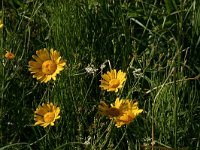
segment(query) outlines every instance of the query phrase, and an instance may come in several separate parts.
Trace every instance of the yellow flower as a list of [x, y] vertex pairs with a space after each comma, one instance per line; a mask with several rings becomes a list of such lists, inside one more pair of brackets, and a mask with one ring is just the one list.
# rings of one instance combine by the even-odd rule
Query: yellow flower
[[98, 106], [99, 112], [101, 115], [104, 115], [110, 118], [111, 119], [112, 119], [121, 115], [122, 115], [122, 111], [124, 107], [124, 103], [123, 100], [119, 100], [119, 98], [117, 98], [114, 105], [112, 104], [111, 103], [110, 107], [103, 101], [102, 100]]
[[12, 52], [8, 52], [8, 50], [5, 55], [5, 58], [8, 60], [12, 60], [15, 56]]
[[49, 125], [54, 126], [54, 124], [55, 120], [60, 118], [59, 114], [60, 112], [60, 108], [55, 105], [53, 105], [53, 103], [48, 104], [50, 103], [45, 104], [43, 103], [41, 107], [40, 104], [34, 113], [35, 113], [34, 116], [34, 120], [37, 122], [33, 125], [39, 125], [44, 127], [44, 128], [48, 126]]
[[4, 25], [2, 20], [0, 18], [0, 29], [3, 28]]
[[110, 107], [103, 101], [102, 100], [98, 106], [98, 107], [100, 114], [109, 117], [114, 122], [116, 127], [118, 128], [125, 124], [127, 125], [135, 119], [135, 117], [139, 115], [143, 110], [138, 108], [138, 102], [134, 102], [129, 100], [125, 100], [117, 98], [116, 97], [115, 103], [110, 105]]
[[123, 84], [126, 79], [126, 73], [125, 73], [120, 70], [117, 72], [115, 68], [113, 71], [112, 69], [109, 73], [109, 71], [101, 76], [102, 77], [101, 84], [100, 86], [102, 90], [113, 91], [118, 92], [118, 89], [123, 87]]
[[36, 52], [37, 56], [35, 55], [32, 56], [35, 61], [29, 61], [29, 71], [33, 74], [33, 78], [35, 78], [40, 81], [46, 83], [51, 80], [51, 79], [56, 80], [56, 75], [58, 74], [63, 70], [66, 63], [65, 61], [61, 59], [60, 53], [53, 49], [53, 48], [50, 50], [50, 54], [49, 52], [45, 47], [44, 49], [38, 50]]
[[123, 113], [124, 114], [118, 117], [114, 120], [115, 124], [115, 125], [117, 128], [121, 127], [121, 126], [126, 124], [127, 125], [135, 119], [143, 110], [138, 108], [138, 102], [128, 101], [130, 100], [125, 100], [126, 106], [128, 106], [124, 109]]

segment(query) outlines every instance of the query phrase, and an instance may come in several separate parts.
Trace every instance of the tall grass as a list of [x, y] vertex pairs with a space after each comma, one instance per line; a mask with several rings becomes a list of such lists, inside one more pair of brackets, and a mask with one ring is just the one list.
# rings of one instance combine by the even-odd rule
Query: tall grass
[[[200, 103], [199, 82], [200, 60], [199, 45], [200, 41], [199, 30], [199, 2], [195, 0], [179, 1], [167, 0], [163, 1], [153, 0], [145, 1], [139, 0], [131, 1], [97, 0], [59, 1], [55, 2], [46, 0], [25, 1], [21, 2], [16, 0], [2, 0], [0, 15], [4, 22], [4, 26], [0, 34], [1, 61], [0, 65], [1, 85], [1, 106], [0, 113], [1, 117], [0, 130], [1, 149], [89, 149], [165, 149], [187, 149], [198, 150], [200, 142]], [[137, 99], [141, 108], [145, 110], [130, 125], [118, 129], [107, 119], [100, 116], [97, 111], [97, 106], [102, 99], [112, 103], [116, 96], [112, 93], [101, 92], [99, 87], [101, 74], [109, 70], [111, 64], [112, 68], [120, 69], [127, 73], [127, 80], [123, 89], [117, 96], [130, 99]], [[33, 79], [28, 69], [28, 62], [35, 51], [45, 47], [50, 48], [55, 47], [67, 61], [67, 66], [58, 77], [56, 81], [45, 84]], [[43, 128], [39, 126], [34, 126], [33, 114], [38, 105], [50, 101], [56, 103], [61, 109], [61, 118], [56, 123], [54, 127]], [[5, 60], [4, 55], [6, 50], [14, 52], [15, 56], [14, 60]], [[89, 73], [84, 69], [89, 65], [93, 65], [98, 71], [94, 73]], [[106, 68], [101, 68], [104, 63]]]

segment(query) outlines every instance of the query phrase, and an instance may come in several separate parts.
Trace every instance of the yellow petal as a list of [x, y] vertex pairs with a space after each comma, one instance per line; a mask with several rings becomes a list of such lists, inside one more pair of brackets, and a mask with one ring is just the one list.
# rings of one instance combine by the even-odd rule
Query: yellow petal
[[[111, 79], [111, 77], [109, 75], [105, 74], [104, 74], [101, 76], [105, 81], [109, 82]], [[101, 79], [101, 81], [102, 81], [102, 80]]]
[[34, 68], [41, 68], [42, 66], [39, 62], [33, 61], [29, 61], [29, 67]]
[[38, 62], [42, 64], [43, 62], [38, 56], [34, 55], [32, 55], [32, 58], [36, 60]]
[[41, 59], [43, 61], [50, 60], [49, 53], [47, 49], [45, 47], [44, 49], [36, 51], [36, 53], [40, 60]]

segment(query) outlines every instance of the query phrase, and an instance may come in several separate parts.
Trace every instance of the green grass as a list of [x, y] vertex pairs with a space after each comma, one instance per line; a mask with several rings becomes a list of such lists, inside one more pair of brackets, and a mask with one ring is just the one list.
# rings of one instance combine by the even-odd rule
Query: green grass
[[[0, 150], [7, 149], [54, 149], [58, 150], [67, 149], [114, 149], [118, 150], [125, 149], [143, 150], [146, 144], [146, 150], [151, 148], [153, 142], [156, 149], [169, 148], [198, 150], [200, 146], [200, 96], [199, 89], [200, 55], [199, 51], [200, 35], [199, 31], [200, 23], [199, 14], [200, 16], [199, 4], [198, 0], [166, 0], [162, 1], [156, 0], [115, 1], [111, 0], [79, 0], [75, 1], [63, 0], [55, 2], [47, 0], [28, 0], [23, 2], [16, 0], [3, 0], [0, 7], [0, 17], [4, 22], [4, 28], [0, 30], [0, 61], [0, 97], [1, 101], [0, 118]], [[104, 73], [110, 69], [110, 65], [118, 70], [120, 69], [127, 73], [127, 80], [123, 89], [116, 95], [122, 98], [137, 99], [140, 107], [145, 110], [132, 123], [125, 127], [117, 128], [107, 119], [99, 116], [97, 107], [101, 99], [111, 103], [115, 100], [116, 94], [101, 91], [99, 87], [102, 72]], [[28, 69], [28, 63], [35, 51], [45, 47], [49, 49], [53, 47], [60, 51], [61, 55], [67, 62], [66, 68], [58, 76], [56, 81], [45, 84], [33, 79]], [[56, 103], [61, 109], [61, 119], [57, 120], [55, 126], [44, 128], [34, 125], [34, 111], [39, 104], [49, 101]], [[16, 55], [14, 59], [9, 61], [3, 57], [7, 50], [12, 52]], [[99, 70], [93, 74], [87, 73], [85, 69], [90, 64]], [[102, 63], [106, 65], [104, 69], [100, 70]]]

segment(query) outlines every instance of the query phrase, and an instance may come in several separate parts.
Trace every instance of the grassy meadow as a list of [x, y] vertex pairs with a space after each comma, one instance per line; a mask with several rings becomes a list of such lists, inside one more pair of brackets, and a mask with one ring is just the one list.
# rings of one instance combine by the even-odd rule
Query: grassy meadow
[[[2, 0], [0, 6], [0, 16], [3, 26], [0, 30], [0, 150], [105, 150], [200, 150], [200, 144], [200, 58], [200, 2], [195, 0], [75, 0]], [[60, 52], [60, 56], [67, 62], [63, 69], [56, 77], [56, 81], [52, 80], [46, 83], [42, 83], [32, 76], [29, 70], [29, 62], [39, 49], [53, 48]], [[113, 103], [117, 97], [138, 101], [138, 107], [144, 111], [134, 119], [130, 124], [117, 128], [109, 118], [99, 115], [98, 106], [102, 99], [108, 104]], [[40, 104], [52, 102], [60, 108], [60, 118], [55, 121], [55, 125], [44, 128], [38, 125], [34, 127], [34, 112]], [[126, 80], [123, 87], [117, 92], [108, 92], [100, 89], [101, 75], [105, 73], [111, 69], [121, 70], [126, 73]], [[12, 52], [16, 57], [10, 60], [5, 58], [6, 51]]]

